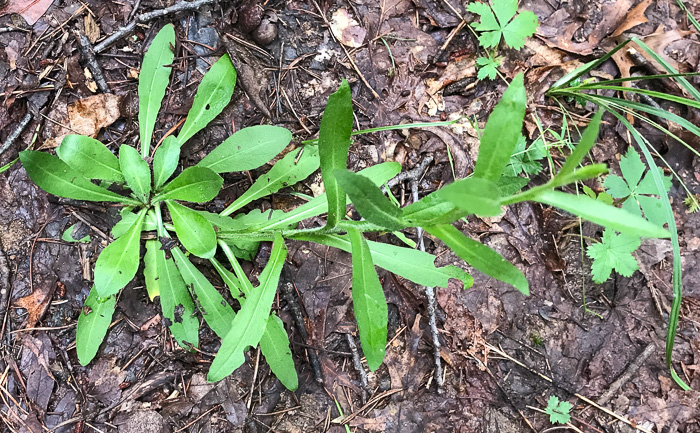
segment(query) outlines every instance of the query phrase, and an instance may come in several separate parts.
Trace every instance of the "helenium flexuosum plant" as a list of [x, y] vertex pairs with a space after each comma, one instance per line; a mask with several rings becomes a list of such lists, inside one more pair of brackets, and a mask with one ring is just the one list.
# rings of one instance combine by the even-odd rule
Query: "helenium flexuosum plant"
[[[79, 361], [85, 365], [93, 359], [106, 333], [115, 308], [116, 294], [135, 277], [141, 261], [142, 232], [156, 232], [145, 241], [144, 278], [150, 299], [159, 297], [164, 319], [176, 341], [189, 351], [198, 345], [198, 314], [223, 341], [207, 375], [214, 382], [230, 374], [244, 362], [246, 349], [259, 345], [270, 367], [286, 387], [296, 389], [297, 378], [284, 325], [271, 309], [290, 240], [313, 241], [352, 253], [352, 292], [361, 345], [370, 369], [376, 370], [383, 361], [387, 335], [387, 305], [375, 265], [422, 285], [446, 288], [450, 277], [459, 279], [469, 288], [473, 278], [456, 266], [435, 267], [435, 256], [419, 250], [366, 240], [366, 232], [392, 232], [419, 226], [443, 242], [472, 267], [529, 294], [528, 283], [522, 272], [498, 253], [460, 232], [451, 223], [471, 214], [490, 216], [499, 215], [503, 205], [532, 200], [552, 204], [622, 232], [651, 237], [668, 235], [665, 230], [629, 213], [587, 198], [554, 191], [556, 187], [603, 173], [605, 166], [597, 165], [577, 168], [598, 134], [599, 113], [560, 172], [548, 183], [514, 195], [503, 195], [498, 185], [521, 132], [526, 100], [522, 75], [515, 78], [488, 121], [472, 178], [459, 180], [402, 209], [385, 197], [379, 187], [401, 171], [398, 162], [385, 162], [354, 173], [346, 169], [353, 119], [350, 87], [345, 80], [330, 97], [321, 122], [318, 143], [290, 151], [219, 214], [197, 210], [184, 203], [204, 203], [216, 197], [223, 183], [219, 173], [256, 169], [272, 159], [290, 143], [292, 133], [276, 126], [255, 126], [235, 132], [195, 166], [187, 168], [170, 181], [177, 168], [181, 145], [218, 115], [231, 98], [236, 74], [227, 56], [216, 62], [203, 78], [188, 117], [178, 135], [168, 136], [155, 151], [151, 167], [144, 158], [149, 155], [155, 121], [168, 81], [174, 35], [172, 25], [161, 29], [145, 56], [139, 84], [141, 152], [122, 144], [118, 158], [99, 142], [88, 137], [70, 136], [60, 145], [56, 157], [44, 152], [25, 151], [20, 158], [33, 181], [47, 192], [74, 199], [123, 203], [122, 220], [111, 230], [115, 240], [101, 252], [95, 267], [95, 284], [79, 317], [76, 344]], [[255, 200], [305, 179], [320, 168], [326, 192], [290, 211], [257, 211], [230, 216]], [[273, 241], [270, 257], [255, 288], [243, 271], [238, 259], [250, 259], [262, 241]], [[193, 255], [209, 260], [241, 307], [236, 311], [188, 258]], [[318, 227], [297, 229], [298, 222], [326, 214], [326, 223]], [[118, 183], [131, 192], [126, 197], [103, 187], [107, 183]], [[352, 203], [365, 220], [348, 220], [346, 214], [347, 205]], [[91, 165], [93, 172], [80, 169]]]

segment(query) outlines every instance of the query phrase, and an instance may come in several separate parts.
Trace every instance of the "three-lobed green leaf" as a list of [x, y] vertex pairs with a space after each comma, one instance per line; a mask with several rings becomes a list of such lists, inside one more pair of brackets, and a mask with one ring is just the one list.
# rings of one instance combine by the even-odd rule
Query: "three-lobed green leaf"
[[73, 169], [80, 173], [83, 177], [108, 181], [113, 182], [124, 182], [124, 177], [121, 171], [118, 159], [104, 144], [94, 138], [82, 135], [70, 134], [63, 138], [60, 146], [56, 149], [56, 153], [60, 159]]
[[256, 169], [269, 161], [282, 151], [290, 142], [292, 138], [291, 132], [285, 128], [268, 125], [258, 125], [241, 129], [232, 135], [212, 151], [196, 165], [208, 168], [218, 173], [242, 171]]
[[485, 3], [474, 2], [467, 5], [467, 10], [480, 16], [480, 22], [471, 24], [477, 30], [483, 32], [479, 37], [480, 45], [485, 48], [496, 47], [499, 43], [502, 35], [509, 48], [520, 49], [524, 46], [525, 39], [533, 35], [538, 27], [537, 15], [530, 11], [524, 11], [516, 16], [518, 4], [517, 0], [492, 0], [491, 7]]
[[366, 357], [368, 366], [371, 371], [375, 371], [381, 364], [384, 358], [387, 339], [388, 309], [383, 289], [378, 277], [367, 242], [359, 230], [348, 230], [352, 251], [352, 293], [353, 307], [359, 331], [361, 346]]
[[633, 236], [622, 234], [617, 235], [613, 229], [606, 228], [603, 233], [601, 242], [590, 245], [587, 249], [587, 254], [593, 261], [591, 268], [591, 272], [594, 282], [599, 284], [604, 282], [609, 278], [612, 271], [614, 270], [622, 276], [629, 277], [639, 268], [638, 262], [632, 254], [641, 244], [641, 240], [639, 236]]

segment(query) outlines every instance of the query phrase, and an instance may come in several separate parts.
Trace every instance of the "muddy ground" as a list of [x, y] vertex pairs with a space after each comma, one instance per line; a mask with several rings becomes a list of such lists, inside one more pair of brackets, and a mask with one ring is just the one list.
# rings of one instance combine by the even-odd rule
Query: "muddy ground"
[[[288, 328], [301, 385], [295, 394], [284, 389], [253, 349], [246, 364], [224, 381], [209, 385], [204, 379], [211, 356], [184, 351], [174, 343], [138, 278], [122, 291], [112, 326], [96, 359], [87, 368], [78, 364], [74, 348], [76, 321], [91, 284], [91, 268], [118, 214], [115, 208], [57, 199], [34, 186], [19, 163], [0, 175], [0, 338], [0, 432], [326, 432], [366, 432], [540, 432], [556, 430], [542, 412], [552, 394], [573, 404], [571, 427], [556, 427], [558, 431], [615, 432], [651, 431], [699, 432], [700, 364], [700, 218], [681, 203], [686, 196], [675, 180], [671, 193], [681, 241], [685, 293], [674, 354], [675, 368], [694, 391], [684, 392], [673, 382], [664, 361], [665, 330], [672, 298], [670, 242], [647, 240], [637, 254], [642, 269], [629, 278], [614, 276], [603, 285], [592, 284], [589, 260], [582, 255], [580, 236], [599, 237], [601, 228], [584, 222], [582, 230], [571, 216], [530, 202], [510, 207], [501, 217], [458, 224], [461, 229], [502, 253], [526, 273], [532, 293], [526, 298], [511, 287], [476, 272], [471, 290], [456, 285], [436, 290], [445, 385], [443, 394], [437, 392], [423, 289], [397, 276], [379, 273], [390, 305], [389, 343], [385, 365], [369, 376], [369, 389], [363, 391], [345, 334], [357, 332], [349, 302], [350, 258], [346, 253], [301, 242], [290, 242], [286, 276], [297, 287], [310, 337], [303, 343], [283, 299], [274, 304]], [[268, 27], [252, 35], [244, 30], [250, 7], [224, 0], [148, 22], [95, 55], [107, 88], [91, 70], [74, 32], [86, 34], [95, 46], [139, 14], [173, 5], [171, 0], [78, 1], [8, 0], [0, 18], [0, 142], [6, 144], [21, 123], [27, 126], [0, 156], [0, 167], [29, 146], [51, 150], [71, 114], [70, 104], [91, 97], [84, 119], [103, 142], [113, 147], [138, 142], [136, 88], [141, 57], [156, 31], [169, 21], [175, 24], [178, 40], [171, 83], [155, 136], [161, 136], [185, 117], [204, 70], [225, 51], [235, 56], [240, 85], [226, 111], [185, 146], [183, 166], [192, 165], [235, 130], [263, 122], [288, 127], [299, 141], [315, 135], [327, 98], [345, 77], [350, 82], [358, 128], [470, 116], [482, 124], [506, 87], [503, 80], [477, 82], [474, 61], [480, 54], [475, 36], [460, 23], [476, 19], [457, 0], [268, 1], [263, 4]], [[569, 2], [527, 0], [519, 5], [538, 14], [540, 27], [521, 52], [500, 47], [506, 79], [524, 71], [529, 99], [526, 127], [529, 142], [540, 134], [535, 119], [545, 128], [561, 129], [561, 109], [543, 94], [564, 73], [612, 48], [620, 38], [638, 34], [685, 72], [700, 71], [698, 34], [675, 2], [646, 0], [640, 10], [632, 0]], [[467, 124], [462, 128], [393, 131], [358, 137], [351, 150], [351, 170], [391, 159], [409, 171], [430, 155], [435, 159], [419, 182], [421, 196], [471, 172], [478, 147], [475, 129]], [[670, 162], [692, 193], [700, 193], [700, 160], [672, 140], [649, 129], [642, 129], [659, 153]], [[619, 173], [618, 161], [629, 145], [627, 133], [607, 116], [593, 157]], [[224, 190], [208, 209], [218, 211], [243, 192], [259, 172], [227, 175]], [[602, 64], [598, 77], [614, 77], [626, 72], [649, 73], [624, 60]], [[259, 208], [290, 209], [298, 203], [288, 190], [254, 204]], [[428, 238], [427, 247], [440, 262], [470, 269], [442, 245]], [[356, 20], [337, 42], [327, 23], [340, 12]], [[88, 244], [61, 241], [63, 230], [77, 222], [91, 238]], [[324, 383], [319, 385], [305, 351], [309, 345], [317, 349]], [[596, 107], [567, 105], [582, 127]], [[216, 352], [219, 341], [209, 330], [202, 330], [202, 352]], [[259, 273], [270, 247], [265, 245], [247, 270]], [[308, 193], [318, 191], [319, 177], [312, 177], [296, 189]], [[403, 202], [411, 202], [408, 184], [395, 187], [394, 194]], [[689, 12], [700, 18], [700, 3], [687, 2]], [[680, 113], [700, 125], [698, 110]], [[119, 97], [118, 104], [107, 104], [107, 91]], [[218, 281], [212, 270], [202, 265], [203, 272]], [[532, 181], [547, 180], [547, 169]], [[607, 412], [581, 398], [598, 401]], [[697, 136], [687, 139], [700, 150]], [[279, 33], [270, 42], [271, 26]]]

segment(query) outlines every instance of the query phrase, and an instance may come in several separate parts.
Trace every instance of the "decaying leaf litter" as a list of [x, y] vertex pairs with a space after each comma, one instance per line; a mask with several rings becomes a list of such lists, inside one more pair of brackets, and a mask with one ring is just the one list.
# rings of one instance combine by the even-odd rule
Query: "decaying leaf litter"
[[[668, 376], [661, 349], [671, 293], [668, 242], [646, 240], [637, 254], [640, 270], [628, 278], [616, 276], [601, 286], [591, 284], [589, 267], [570, 217], [539, 205], [519, 204], [497, 218], [465, 221], [461, 228], [522, 267], [531, 285], [530, 298], [476, 272], [474, 287], [464, 292], [459, 286], [436, 290], [445, 393], [436, 394], [425, 298], [422, 289], [390, 274], [379, 275], [390, 306], [386, 364], [363, 384], [345, 335], [357, 332], [349, 309], [350, 257], [340, 251], [295, 242], [288, 253], [286, 283], [293, 284], [298, 306], [282, 297], [275, 305], [291, 336], [301, 389], [292, 395], [276, 382], [256, 351], [233, 376], [217, 384], [205, 383], [206, 359], [219, 347], [214, 335], [201, 335], [200, 354], [188, 354], [173, 344], [154, 305], [145, 302], [137, 280], [122, 292], [112, 328], [95, 364], [80, 368], [73, 349], [75, 322], [92, 280], [91, 266], [118, 215], [114, 208], [58, 200], [37, 189], [18, 165], [2, 175], [2, 259], [3, 307], [2, 412], [3, 429], [27, 431], [91, 429], [129, 431], [244, 429], [252, 431], [342, 431], [341, 422], [364, 431], [539, 431], [551, 425], [543, 412], [551, 395], [573, 403], [572, 418], [577, 429], [634, 431], [580, 398], [595, 400], [616, 385], [620, 393], [600, 405], [650, 431], [696, 431], [697, 391], [681, 392]], [[478, 41], [462, 23], [477, 20], [458, 2], [390, 1], [356, 3], [270, 2], [262, 7], [221, 2], [157, 19], [166, 4], [104, 4], [100, 2], [49, 4], [30, 2], [32, 8], [4, 17], [0, 37], [5, 101], [0, 116], [3, 143], [14, 136], [0, 163], [10, 162], [29, 145], [47, 148], [62, 131], [93, 124], [89, 133], [114, 146], [139, 141], [134, 97], [142, 52], [156, 31], [169, 21], [175, 23], [178, 35], [173, 77], [160, 121], [161, 135], [184, 119], [203, 71], [226, 51], [231, 55], [243, 88], [222, 115], [184, 150], [193, 164], [231, 133], [243, 127], [268, 122], [287, 127], [300, 139], [313, 138], [326, 100], [344, 77], [350, 79], [359, 128], [477, 115], [480, 127], [506, 87], [500, 81], [475, 83]], [[678, 5], [651, 1], [646, 8], [623, 0], [556, 8], [544, 1], [520, 4], [537, 15], [541, 26], [524, 51], [498, 50], [505, 58], [501, 71], [509, 79], [524, 70], [530, 100], [526, 124], [529, 142], [545, 128], [561, 128], [561, 111], [542, 95], [560, 76], [616, 44], [621, 36], [639, 35], [682, 71], [698, 71], [697, 34]], [[355, 170], [386, 160], [398, 161], [408, 170], [430, 155], [435, 162], [417, 178], [421, 196], [472, 171], [480, 133], [467, 121], [459, 128], [408, 129], [358, 137], [350, 153], [350, 167]], [[696, 391], [698, 296], [694, 267], [700, 245], [696, 218], [681, 205], [684, 197], [675, 184], [671, 191], [683, 248], [685, 297], [675, 355], [684, 377]], [[698, 160], [667, 137], [642, 128], [695, 194], [698, 186]], [[615, 163], [626, 151], [626, 132], [605, 126], [593, 152], [595, 162]], [[619, 55], [596, 72], [601, 78], [654, 73], [642, 60]], [[78, 108], [87, 102], [112, 100], [95, 82], [95, 65], [104, 75], [110, 91], [120, 99], [114, 119]], [[257, 173], [225, 179], [227, 187], [212, 206], [222, 209], [245, 190]], [[95, 37], [88, 15], [98, 24], [94, 62], [80, 49], [74, 30]], [[61, 242], [63, 231], [76, 222], [88, 227], [90, 244]], [[285, 210], [302, 202], [292, 194], [279, 194], [257, 206]], [[271, 246], [265, 245], [245, 269], [257, 276], [267, 261]], [[144, 24], [107, 47], [101, 40], [130, 23]], [[439, 264], [461, 263], [428, 237], [425, 245], [439, 256]], [[256, 31], [263, 21], [274, 24], [278, 36], [267, 46]], [[409, 182], [395, 188], [398, 201], [411, 203]], [[296, 308], [302, 316], [308, 335], [302, 338], [293, 324]], [[318, 193], [318, 182], [311, 178], [298, 193]], [[588, 306], [601, 315], [602, 320], [582, 310], [582, 281]], [[598, 226], [583, 224], [584, 236], [600, 237]], [[585, 125], [588, 110], [577, 108], [578, 123]], [[652, 353], [640, 366], [634, 362], [652, 346]], [[687, 114], [697, 124], [697, 110]], [[88, 113], [82, 120], [70, 114]]]

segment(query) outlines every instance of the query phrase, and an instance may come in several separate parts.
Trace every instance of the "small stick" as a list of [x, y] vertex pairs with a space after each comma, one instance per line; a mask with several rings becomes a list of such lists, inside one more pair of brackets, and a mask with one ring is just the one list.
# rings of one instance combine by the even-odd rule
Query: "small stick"
[[87, 36], [83, 33], [76, 32], [75, 36], [80, 46], [81, 53], [100, 91], [104, 93], [112, 93], [106, 81], [101, 68], [97, 62], [92, 45]]
[[[409, 180], [416, 182], [423, 174], [429, 165], [434, 159], [432, 155], [428, 155], [421, 161], [420, 165], [408, 171], [399, 173], [399, 174], [386, 183], [388, 187], [391, 188], [395, 186], [404, 181]], [[417, 197], [414, 197], [414, 201], [418, 201]]]
[[219, 0], [196, 0], [191, 2], [183, 1], [169, 7], [137, 15], [134, 20], [129, 23], [125, 26], [120, 28], [111, 35], [95, 46], [94, 51], [98, 53], [102, 52], [112, 44], [133, 31], [138, 23], [146, 23], [154, 19], [162, 17], [182, 11], [187, 11], [196, 10], [203, 6], [217, 2]]
[[652, 341], [633, 362], [625, 369], [624, 373], [609, 386], [608, 390], [601, 395], [597, 400], [598, 405], [605, 405], [616, 395], [619, 390], [639, 369], [649, 357], [654, 352], [656, 348], [655, 344]]
[[349, 346], [352, 353], [353, 365], [360, 375], [362, 387], [362, 400], [363, 404], [366, 403], [367, 397], [367, 391], [369, 387], [368, 377], [362, 365], [358, 350], [354, 340], [354, 337], [350, 334], [345, 334]]
[[[429, 286], [424, 286], [426, 295], [428, 302], [428, 311], [429, 323], [433, 346], [433, 351], [435, 368], [434, 377], [436, 382], [438, 395], [443, 393], [443, 378], [441, 360], [439, 335], [437, 329], [435, 309], [436, 301], [434, 288]], [[414, 203], [418, 201], [418, 181], [414, 179], [411, 183], [411, 190]], [[420, 251], [425, 251], [422, 228], [417, 227], [418, 242]]]
[[250, 410], [254, 393], [255, 388], [255, 384], [257, 377], [259, 369], [259, 365], [261, 349], [258, 349], [257, 352], [253, 376], [252, 380], [251, 387], [247, 404], [247, 408]]
[[5, 142], [0, 148], [0, 155], [6, 151], [16, 140], [27, 126], [31, 120], [33, 116], [29, 111], [21, 120], [15, 129], [7, 138]]
[[[293, 284], [289, 278], [285, 278], [280, 287], [283, 297], [288, 305], [296, 326], [302, 338], [303, 342], [307, 345], [309, 338], [305, 325], [300, 306], [294, 294], [294, 289]], [[313, 370], [316, 382], [323, 384], [324, 380], [318, 356], [315, 350], [309, 347], [306, 347], [306, 351]]]

